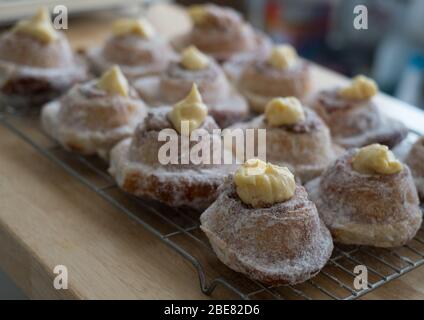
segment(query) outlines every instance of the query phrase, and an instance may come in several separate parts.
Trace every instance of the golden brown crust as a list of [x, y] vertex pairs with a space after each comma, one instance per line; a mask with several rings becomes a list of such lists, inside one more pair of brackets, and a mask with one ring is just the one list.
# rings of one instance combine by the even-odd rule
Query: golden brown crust
[[[183, 176], [182, 176], [176, 181], [174, 179], [167, 181], [162, 179], [155, 175], [140, 171], [136, 171], [127, 176], [125, 181], [121, 188], [125, 191], [138, 196], [147, 196], [168, 204], [178, 206], [196, 202], [199, 199], [204, 199], [204, 203], [211, 202], [217, 197], [216, 191], [221, 182], [221, 181], [210, 182], [202, 181], [194, 181]], [[176, 182], [181, 187], [180, 193], [184, 194], [185, 198], [184, 202], [180, 204], [174, 192]], [[143, 181], [143, 185], [140, 185], [139, 181]], [[199, 207], [207, 206], [207, 204], [203, 204]]]
[[339, 96], [337, 88], [333, 90], [327, 90], [319, 92], [315, 98], [312, 107], [327, 124], [336, 143], [348, 148], [365, 146], [374, 143], [378, 143], [386, 145], [392, 148], [403, 140], [407, 134], [407, 129], [403, 124], [393, 119], [388, 118], [379, 112], [374, 102], [370, 100], [361, 101], [345, 99]]
[[421, 201], [424, 201], [424, 137], [421, 137], [415, 142], [410, 151], [406, 159], [406, 163], [408, 164], [411, 169], [414, 180], [420, 197]]
[[414, 237], [422, 222], [422, 213], [419, 207], [418, 197], [409, 168], [405, 165], [400, 173], [390, 175], [362, 174], [352, 169], [351, 162], [356, 150], [350, 150], [327, 169], [321, 177], [311, 181], [306, 186], [311, 199], [315, 202], [319, 213], [324, 222], [330, 230], [336, 242], [347, 244], [355, 244], [382, 247], [394, 247], [402, 245]]
[[307, 195], [303, 187], [297, 186], [294, 195], [291, 199], [267, 208], [253, 208], [242, 203], [236, 194], [231, 175], [224, 185], [220, 186], [218, 199], [201, 215], [201, 227], [208, 237], [214, 250], [222, 262], [234, 270], [245, 274], [251, 278], [271, 285], [294, 284], [306, 281], [320, 271], [330, 257], [333, 247], [332, 239], [328, 230], [320, 220], [314, 204], [308, 200]]

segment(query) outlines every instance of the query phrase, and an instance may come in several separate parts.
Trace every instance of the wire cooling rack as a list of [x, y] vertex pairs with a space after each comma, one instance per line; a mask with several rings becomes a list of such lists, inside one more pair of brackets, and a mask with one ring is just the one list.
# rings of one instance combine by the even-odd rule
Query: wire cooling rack
[[[358, 298], [388, 282], [424, 264], [424, 227], [411, 242], [401, 248], [389, 249], [381, 249], [359, 246], [336, 246], [328, 263], [317, 276], [300, 285], [266, 286], [229, 269], [217, 259], [207, 239], [199, 227], [199, 213], [189, 209], [171, 208], [151, 200], [134, 197], [121, 191], [107, 172], [107, 164], [96, 157], [85, 157], [64, 151], [61, 147], [43, 133], [40, 127], [37, 114], [23, 116], [2, 112], [0, 116], [0, 124], [8, 129], [105, 200], [131, 218], [171, 248], [194, 267], [202, 292], [209, 295], [222, 288], [227, 290], [225, 297], [248, 299], [344, 299], [349, 300]], [[368, 282], [365, 288], [355, 289], [354, 280], [357, 275], [354, 271], [357, 265], [367, 266]]]

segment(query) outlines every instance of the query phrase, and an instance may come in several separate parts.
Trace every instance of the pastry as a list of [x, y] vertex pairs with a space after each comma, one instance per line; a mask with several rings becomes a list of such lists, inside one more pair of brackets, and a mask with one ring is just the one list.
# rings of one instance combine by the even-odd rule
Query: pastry
[[212, 58], [205, 55], [196, 48], [192, 46], [185, 49], [182, 53], [178, 61], [171, 62], [164, 73], [160, 76], [155, 76], [142, 78], [136, 81], [134, 85], [146, 103], [152, 106], [165, 105], [171, 105], [184, 98], [190, 90], [192, 83], [196, 83], [203, 98], [206, 104], [209, 108], [209, 113], [216, 121], [220, 127], [226, 127], [235, 122], [243, 120], [248, 114], [248, 106], [244, 98], [233, 89], [221, 68]]
[[397, 160], [387, 146], [374, 144], [358, 149], [352, 149], [347, 152], [325, 171], [322, 176], [309, 182], [306, 186], [311, 200], [315, 202], [321, 218], [329, 229], [335, 242], [344, 244], [365, 245], [380, 247], [394, 247], [401, 246], [414, 237], [422, 222], [422, 213], [420, 209], [416, 188], [409, 168]]
[[241, 61], [239, 56], [235, 58], [224, 65], [224, 69], [229, 77], [233, 81], [240, 91], [247, 99], [252, 110], [259, 113], [263, 112], [266, 105], [273, 97], [282, 97], [293, 96], [301, 99], [309, 92], [310, 82], [310, 74], [308, 64], [299, 58], [295, 49], [288, 45], [280, 45], [273, 48], [270, 54], [266, 56], [261, 55], [257, 56], [253, 59], [245, 59]]
[[45, 105], [42, 110], [41, 119], [44, 130], [68, 150], [87, 155], [98, 154], [106, 159], [110, 149], [118, 142], [131, 135], [137, 124], [143, 120], [147, 112], [145, 105], [139, 98], [135, 90], [129, 86], [127, 81], [118, 67], [114, 66], [99, 79], [76, 85], [71, 89], [64, 96]]
[[421, 137], [415, 142], [406, 159], [406, 162], [410, 168], [420, 197], [423, 202], [424, 200], [424, 137]]
[[172, 42], [175, 48], [179, 51], [190, 45], [194, 45], [200, 50], [214, 57], [217, 61], [222, 62], [241, 52], [246, 53], [257, 54], [263, 51], [267, 51], [271, 45], [271, 41], [262, 33], [254, 29], [243, 19], [239, 13], [232, 9], [227, 7], [221, 7], [211, 4], [204, 5], [194, 5], [188, 8], [188, 13], [193, 25], [192, 29], [186, 34], [176, 37]]
[[125, 76], [130, 80], [150, 75], [158, 74], [164, 71], [171, 59], [175, 58], [175, 53], [166, 41], [158, 35], [152, 25], [145, 19], [130, 19], [129, 18], [116, 20], [112, 28], [112, 34], [103, 47], [94, 48], [88, 51], [87, 55], [93, 70], [97, 75], [101, 74], [114, 65], [119, 65]]
[[[173, 107], [159, 107], [151, 109], [144, 121], [137, 128], [133, 136], [117, 145], [112, 151], [109, 171], [123, 190], [136, 196], [149, 197], [172, 206], [186, 206], [200, 210], [204, 209], [214, 201], [217, 196], [217, 189], [227, 175], [234, 170], [231, 151], [221, 150], [221, 135], [212, 132], [219, 128], [213, 118], [207, 115], [208, 109], [204, 104], [195, 84], [188, 96]], [[214, 158], [219, 154], [230, 159], [229, 163], [211, 161], [207, 154]], [[205, 157], [202, 161], [193, 160], [193, 150], [201, 148], [200, 154]], [[192, 139], [195, 134], [204, 137], [200, 139]]]
[[396, 120], [387, 117], [379, 112], [376, 102], [372, 99], [378, 92], [378, 87], [374, 81], [363, 76], [356, 76], [350, 85], [346, 87], [322, 91], [317, 94], [312, 105], [314, 109], [328, 125], [335, 142], [347, 148], [355, 147], [359, 147], [374, 143], [378, 143], [386, 145], [392, 148], [404, 139], [407, 134], [407, 129], [403, 124]]
[[317, 274], [330, 258], [333, 247], [332, 239], [328, 230], [319, 218], [315, 205], [308, 199], [308, 195], [303, 187], [295, 183], [294, 177], [287, 168], [270, 164], [257, 159], [250, 159], [238, 169], [234, 175], [230, 175], [219, 189], [219, 198], [200, 216], [201, 228], [205, 233], [219, 259], [230, 268], [244, 274], [253, 279], [270, 285], [293, 284], [303, 282]]
[[[266, 160], [277, 165], [287, 166], [303, 183], [316, 177], [322, 173], [330, 163], [343, 153], [343, 149], [333, 144], [331, 138], [329, 130], [324, 122], [318, 117], [314, 111], [309, 108], [304, 108], [299, 100], [294, 97], [288, 97], [286, 98], [274, 98], [267, 105], [264, 114], [258, 116], [247, 122], [236, 124], [228, 129], [262, 129], [266, 130]], [[256, 134], [259, 139], [259, 130]], [[239, 144], [234, 146], [238, 148]]]
[[55, 30], [51, 23], [48, 9], [42, 8], [29, 20], [20, 21], [10, 30], [0, 36], [0, 105], [9, 105], [15, 107], [28, 107], [39, 106], [63, 93], [75, 83], [87, 79], [87, 68], [80, 58], [74, 55], [64, 34]]

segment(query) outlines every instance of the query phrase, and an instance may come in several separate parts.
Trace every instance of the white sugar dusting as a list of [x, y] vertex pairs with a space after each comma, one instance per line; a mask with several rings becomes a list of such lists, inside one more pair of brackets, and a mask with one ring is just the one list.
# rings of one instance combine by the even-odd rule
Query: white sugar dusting
[[307, 199], [307, 195], [303, 187], [297, 186], [295, 194], [292, 199], [282, 203], [276, 204], [268, 208], [252, 208], [243, 204], [237, 196], [231, 176], [219, 190], [219, 198], [201, 215], [201, 227], [208, 237], [217, 255], [226, 265], [235, 270], [244, 273], [254, 279], [271, 284], [286, 283], [293, 284], [305, 281], [316, 274], [325, 265], [331, 254], [333, 247], [332, 240], [328, 230], [320, 220], [314, 204]]

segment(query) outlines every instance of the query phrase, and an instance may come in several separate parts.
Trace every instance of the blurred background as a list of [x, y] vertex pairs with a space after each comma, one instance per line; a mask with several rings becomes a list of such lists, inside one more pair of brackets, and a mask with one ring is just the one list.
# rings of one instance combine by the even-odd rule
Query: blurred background
[[[382, 90], [414, 105], [424, 108], [424, 0], [233, 0], [229, 1], [219, 0], [200, 1], [188, 0], [167, 1], [162, 0], [15, 0], [0, 0], [0, 24], [8, 25], [18, 19], [33, 13], [36, 7], [43, 4], [51, 8], [59, 3], [68, 6], [70, 17], [99, 14], [99, 12], [120, 10], [132, 13], [142, 11], [145, 7], [159, 2], [176, 3], [186, 5], [209, 2], [233, 7], [238, 10], [255, 26], [270, 34], [276, 42], [291, 42], [302, 56], [348, 76], [363, 73], [375, 78]], [[368, 30], [356, 30], [353, 26], [354, 13], [353, 8], [360, 3], [368, 8]]]

